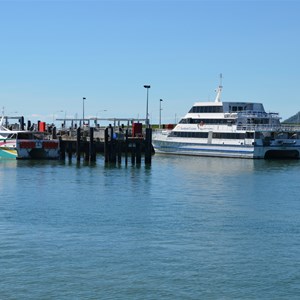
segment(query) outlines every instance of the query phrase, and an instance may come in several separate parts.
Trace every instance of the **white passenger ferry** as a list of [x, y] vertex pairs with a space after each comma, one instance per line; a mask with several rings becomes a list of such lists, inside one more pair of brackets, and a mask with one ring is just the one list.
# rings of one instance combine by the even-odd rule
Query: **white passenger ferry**
[[280, 123], [280, 116], [276, 113], [266, 113], [262, 103], [242, 102], [221, 102], [222, 85], [220, 84], [217, 90], [216, 98], [214, 102], [199, 102], [195, 103], [188, 113], [183, 117], [173, 130], [158, 131], [153, 134], [153, 145], [155, 152], [160, 153], [191, 155], [224, 157], [243, 158], [300, 158], [300, 127], [290, 126], [284, 125]]

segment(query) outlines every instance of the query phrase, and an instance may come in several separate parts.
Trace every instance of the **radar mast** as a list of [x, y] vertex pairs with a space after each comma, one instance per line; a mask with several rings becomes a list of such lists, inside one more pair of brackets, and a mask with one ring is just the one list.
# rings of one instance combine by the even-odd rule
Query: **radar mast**
[[215, 100], [215, 102], [221, 102], [221, 94], [223, 86], [222, 85], [222, 72], [220, 75], [220, 83], [216, 91], [217, 93]]

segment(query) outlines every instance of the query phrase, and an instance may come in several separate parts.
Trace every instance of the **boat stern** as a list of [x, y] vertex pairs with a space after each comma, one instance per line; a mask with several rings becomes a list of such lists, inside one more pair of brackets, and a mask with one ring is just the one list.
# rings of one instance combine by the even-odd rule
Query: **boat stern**
[[58, 140], [24, 140], [20, 139], [22, 140], [17, 140], [17, 159], [58, 159], [59, 157], [59, 149], [60, 149]]
[[273, 138], [269, 136], [265, 137], [261, 139], [256, 139], [255, 144], [254, 157], [257, 158], [266, 158], [264, 159], [277, 158], [282, 159], [289, 158], [300, 159], [300, 139], [296, 136], [287, 134], [283, 136], [278, 136]]

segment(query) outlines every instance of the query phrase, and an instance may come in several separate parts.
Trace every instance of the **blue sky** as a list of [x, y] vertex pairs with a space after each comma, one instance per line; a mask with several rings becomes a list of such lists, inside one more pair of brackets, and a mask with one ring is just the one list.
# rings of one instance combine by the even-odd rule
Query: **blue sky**
[[86, 97], [85, 106], [85, 116], [145, 118], [146, 108], [146, 91], [142, 86], [150, 83], [149, 98], [149, 112], [152, 123], [157, 123], [159, 116], [159, 99], [163, 99], [162, 106], [162, 122], [170, 123], [184, 115], [196, 101], [213, 101], [219, 80], [219, 73], [223, 73], [223, 101], [235, 100], [263, 102], [267, 111], [279, 112], [284, 120], [300, 110], [299, 88], [300, 82], [300, 2], [296, 1], [153, 1], [0, 1], [0, 105], [5, 107], [6, 114], [18, 113], [33, 121], [39, 120], [52, 122], [53, 116], [60, 118], [82, 116], [82, 97]]

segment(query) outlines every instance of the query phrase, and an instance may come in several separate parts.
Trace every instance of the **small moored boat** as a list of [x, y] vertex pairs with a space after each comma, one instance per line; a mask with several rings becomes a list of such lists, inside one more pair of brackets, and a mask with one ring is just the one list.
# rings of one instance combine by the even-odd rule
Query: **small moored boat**
[[17, 135], [20, 130], [13, 130], [9, 129], [5, 126], [4, 125], [4, 113], [2, 110], [2, 116], [0, 122], [0, 158], [11, 158], [15, 159], [17, 156], [16, 143], [16, 139]]
[[25, 131], [23, 132], [17, 132], [16, 143], [17, 159], [59, 159], [59, 139], [52, 139], [50, 133], [43, 132]]
[[2, 112], [2, 116], [0, 122], [0, 158], [9, 159], [55, 159], [59, 158], [60, 150], [60, 145], [58, 139], [53, 139], [51, 134], [47, 132], [32, 131], [18, 130], [12, 130], [4, 126], [4, 112]]

